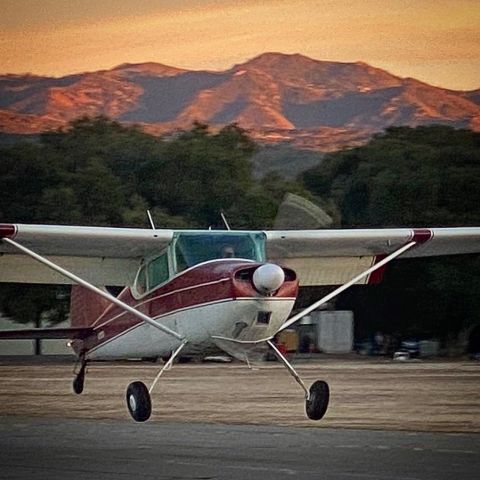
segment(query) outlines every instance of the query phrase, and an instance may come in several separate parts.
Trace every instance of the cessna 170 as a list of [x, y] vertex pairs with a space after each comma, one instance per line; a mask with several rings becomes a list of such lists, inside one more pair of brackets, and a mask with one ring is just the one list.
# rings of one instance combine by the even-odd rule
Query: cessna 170
[[[329, 400], [329, 386], [319, 379], [308, 388], [273, 341], [274, 336], [354, 284], [379, 282], [385, 265], [398, 257], [406, 258], [480, 252], [480, 228], [458, 228], [261, 231], [235, 231], [143, 229], [42, 225], [0, 224], [0, 282], [72, 284], [71, 303], [71, 328], [0, 331], [0, 338], [68, 338], [82, 365], [73, 380], [73, 390], [79, 395], [83, 390], [87, 362], [98, 360], [143, 357], [169, 357], [149, 388], [141, 382], [130, 383], [126, 393], [127, 407], [133, 419], [140, 422], [149, 419], [152, 410], [150, 393], [165, 370], [169, 369], [178, 355], [206, 352], [216, 347], [241, 360], [248, 361], [249, 353], [261, 345], [270, 347], [304, 391], [307, 417], [314, 420], [322, 419], [327, 409]], [[290, 316], [300, 285], [322, 285], [331, 287], [331, 292], [296, 315]], [[111, 295], [105, 286], [124, 286], [118, 296]]]

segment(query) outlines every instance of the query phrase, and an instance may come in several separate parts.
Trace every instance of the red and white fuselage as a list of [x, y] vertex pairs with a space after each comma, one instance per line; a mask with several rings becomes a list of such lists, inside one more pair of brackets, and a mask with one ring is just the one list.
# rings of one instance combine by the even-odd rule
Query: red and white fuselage
[[[256, 288], [253, 279], [254, 272], [261, 267], [261, 263], [238, 259], [217, 259], [198, 264], [176, 275], [166, 283], [139, 298], [130, 287], [125, 288], [118, 297], [121, 301], [131, 306], [178, 333], [188, 342], [183, 353], [205, 352], [216, 346], [215, 336], [244, 341], [253, 341], [273, 336], [288, 317], [293, 307], [298, 291], [298, 281], [294, 272], [284, 268], [285, 277], [279, 288], [269, 293], [261, 293]], [[87, 359], [109, 359], [130, 357], [167, 356], [180, 345], [181, 341], [145, 323], [116, 305], [110, 305], [93, 324], [93, 334], [86, 339], [73, 341], [73, 346], [78, 354], [83, 353]]]

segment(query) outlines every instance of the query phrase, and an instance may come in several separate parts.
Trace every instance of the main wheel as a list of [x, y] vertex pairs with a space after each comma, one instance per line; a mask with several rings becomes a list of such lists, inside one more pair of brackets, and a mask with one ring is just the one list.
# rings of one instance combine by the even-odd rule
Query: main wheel
[[327, 410], [329, 402], [329, 388], [328, 384], [324, 381], [315, 381], [311, 386], [309, 392], [310, 393], [309, 397], [306, 401], [306, 413], [309, 419], [314, 420], [320, 420], [325, 414]]
[[138, 381], [130, 384], [127, 389], [126, 396], [126, 401], [128, 409], [133, 419], [138, 422], [143, 422], [149, 419], [151, 412], [151, 399], [147, 388], [144, 383]]

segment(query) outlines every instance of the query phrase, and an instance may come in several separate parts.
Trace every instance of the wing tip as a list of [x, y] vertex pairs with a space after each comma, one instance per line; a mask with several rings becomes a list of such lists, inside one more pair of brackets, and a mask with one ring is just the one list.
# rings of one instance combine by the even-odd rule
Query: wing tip
[[415, 242], [419, 245], [423, 244], [427, 242], [432, 239], [434, 234], [432, 229], [428, 228], [417, 228], [412, 230], [412, 236], [411, 240]]
[[0, 239], [3, 238], [14, 238], [17, 232], [17, 228], [15, 224], [6, 224], [0, 223]]

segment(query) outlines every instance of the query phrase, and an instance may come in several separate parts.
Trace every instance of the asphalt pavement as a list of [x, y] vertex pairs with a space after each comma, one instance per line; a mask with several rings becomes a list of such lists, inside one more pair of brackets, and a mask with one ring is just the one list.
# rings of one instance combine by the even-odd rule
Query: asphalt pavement
[[480, 474], [480, 434], [418, 433], [414, 432], [296, 427], [150, 422], [139, 424], [126, 420], [70, 419], [12, 416], [1, 416], [0, 421], [0, 479], [58, 480], [165, 479], [246, 479], [279, 480], [288, 478], [311, 479], [411, 480], [478, 479]]

